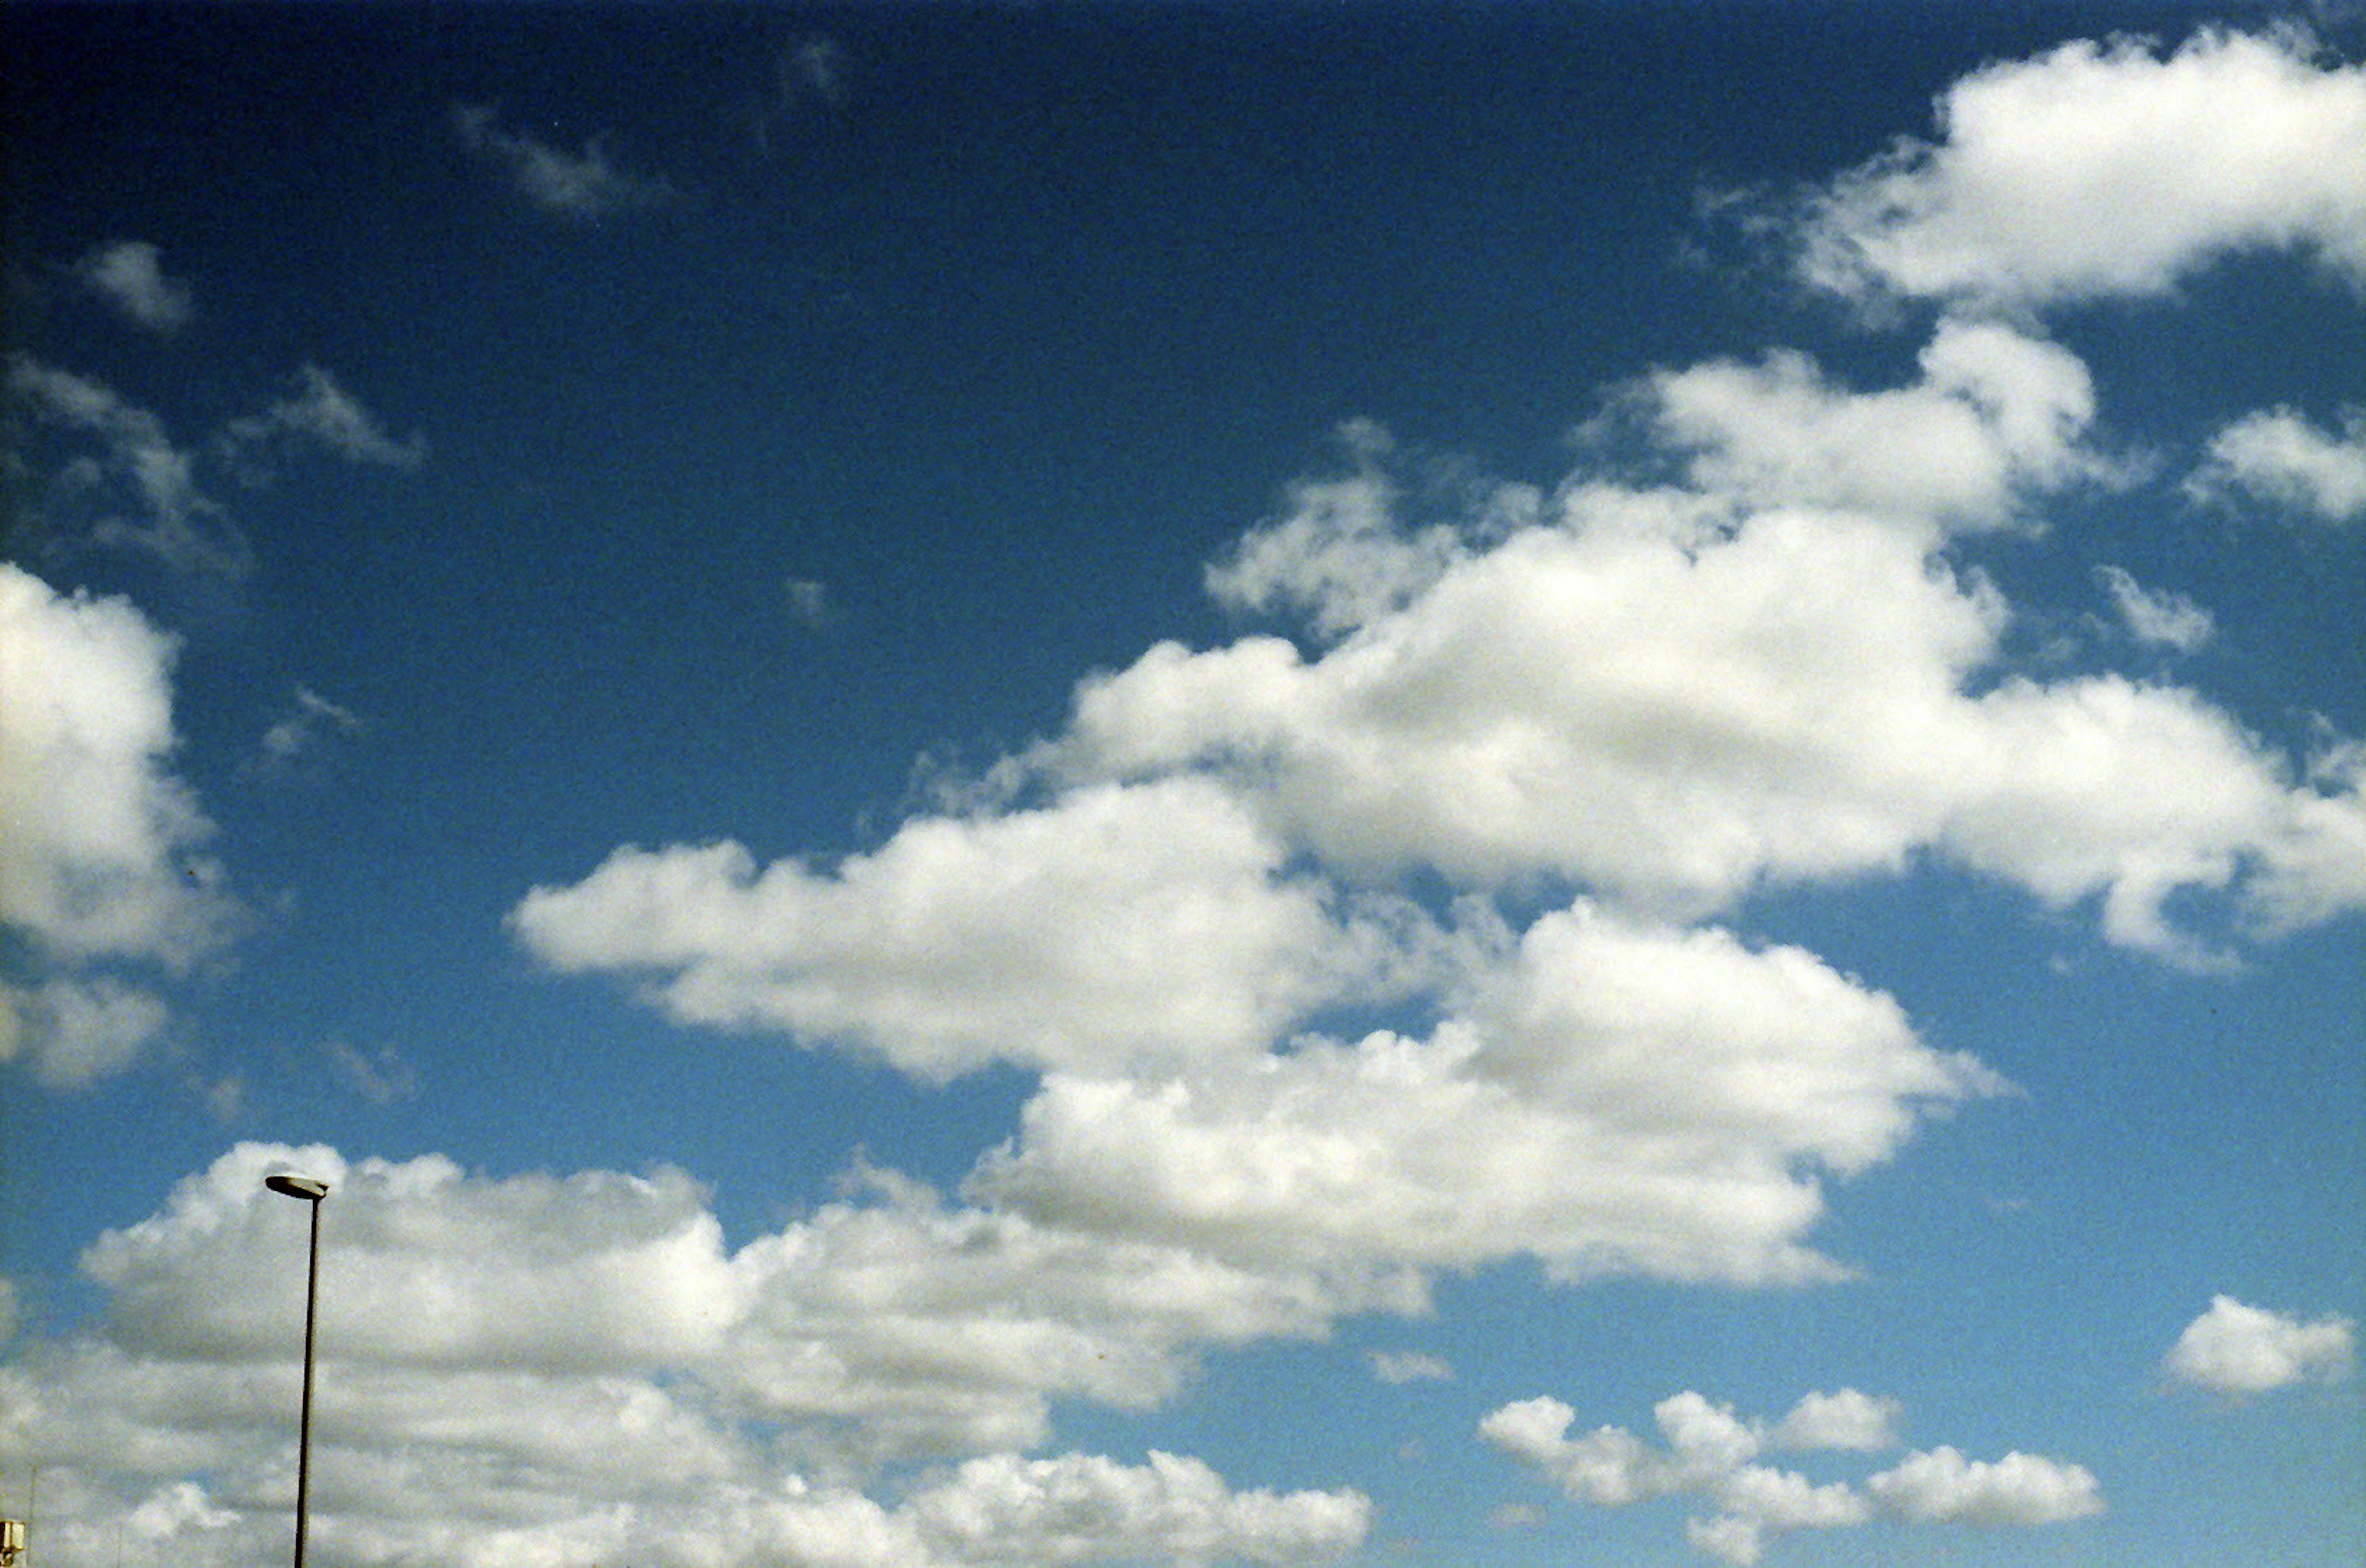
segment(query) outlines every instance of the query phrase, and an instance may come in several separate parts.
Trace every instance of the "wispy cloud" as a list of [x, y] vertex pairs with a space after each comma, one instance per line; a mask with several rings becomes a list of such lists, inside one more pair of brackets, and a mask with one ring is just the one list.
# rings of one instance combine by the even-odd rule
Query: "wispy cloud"
[[505, 130], [497, 123], [497, 110], [490, 105], [462, 105], [452, 109], [451, 121], [462, 145], [504, 174], [513, 186], [536, 209], [558, 218], [581, 221], [673, 206], [684, 200], [683, 194], [661, 176], [645, 175], [613, 164], [600, 137], [589, 138], [580, 152], [569, 152], [528, 135]]
[[7, 389], [43, 422], [84, 435], [96, 446], [62, 463], [51, 476], [49, 507], [60, 519], [81, 517], [93, 542], [149, 552], [177, 570], [240, 576], [253, 568], [252, 547], [224, 510], [199, 488], [196, 455], [174, 443], [162, 419], [121, 398], [105, 384], [18, 353], [7, 360]]
[[795, 624], [810, 630], [824, 630], [835, 625], [838, 619], [837, 608], [826, 583], [817, 580], [789, 579], [784, 585], [784, 596], [791, 617]]
[[415, 1098], [421, 1086], [418, 1075], [410, 1063], [389, 1046], [366, 1054], [343, 1040], [332, 1040], [323, 1046], [323, 1052], [336, 1076], [361, 1099], [375, 1106], [387, 1106]]
[[2209, 612], [2182, 594], [2146, 588], [2123, 568], [2107, 564], [2098, 569], [2098, 578], [2108, 591], [2116, 612], [2131, 636], [2140, 643], [2191, 654], [2206, 645], [2215, 633], [2214, 621]]
[[46, 478], [46, 520], [101, 546], [143, 551], [182, 572], [239, 578], [254, 566], [251, 543], [210, 488], [224, 471], [253, 480], [267, 474], [269, 454], [302, 450], [324, 451], [350, 462], [409, 469], [425, 460], [426, 444], [418, 434], [399, 440], [389, 436], [368, 409], [325, 369], [307, 364], [295, 376], [295, 390], [256, 414], [231, 419], [203, 446], [176, 443], [161, 417], [130, 401], [100, 381], [17, 353], [6, 360], [6, 389], [42, 423], [81, 439], [83, 449], [57, 463]]
[[254, 449], [288, 441], [310, 445], [351, 462], [401, 468], [415, 468], [426, 458], [426, 441], [417, 434], [397, 441], [386, 432], [375, 415], [327, 371], [309, 363], [297, 371], [293, 394], [274, 401], [259, 414], [234, 419], [224, 429], [222, 440], [234, 460], [249, 457]]
[[74, 276], [128, 319], [146, 329], [167, 333], [177, 332], [195, 317], [194, 297], [188, 285], [163, 273], [159, 247], [147, 242], [125, 241], [96, 248], [74, 265]]
[[1384, 1383], [1400, 1385], [1419, 1382], [1448, 1382], [1453, 1379], [1452, 1367], [1441, 1359], [1423, 1353], [1402, 1351], [1374, 1351], [1370, 1357], [1374, 1373]]

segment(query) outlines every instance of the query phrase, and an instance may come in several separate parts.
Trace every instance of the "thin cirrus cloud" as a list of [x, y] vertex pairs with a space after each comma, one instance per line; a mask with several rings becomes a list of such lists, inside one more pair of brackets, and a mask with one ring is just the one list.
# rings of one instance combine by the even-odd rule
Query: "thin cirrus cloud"
[[2196, 652], [2209, 642], [2216, 630], [2211, 613], [2186, 596], [2169, 591], [2146, 588], [2123, 568], [2106, 564], [2096, 572], [2126, 631], [2140, 644], [2187, 653]]
[[143, 328], [170, 335], [187, 325], [196, 315], [193, 289], [186, 281], [169, 276], [163, 270], [159, 246], [143, 241], [123, 241], [96, 248], [73, 265], [74, 276], [128, 320]]
[[497, 108], [490, 105], [457, 105], [450, 111], [453, 130], [463, 147], [502, 174], [513, 188], [538, 211], [569, 221], [586, 221], [675, 206], [684, 199], [682, 193], [661, 176], [641, 174], [613, 163], [600, 137], [592, 137], [577, 153], [500, 126]]
[[64, 536], [152, 556], [177, 571], [242, 577], [254, 567], [251, 542], [212, 491], [208, 465], [253, 479], [271, 455], [321, 450], [347, 462], [400, 468], [416, 468], [427, 455], [423, 436], [392, 437], [377, 416], [329, 372], [313, 364], [300, 367], [293, 394], [270, 402], [260, 413], [228, 420], [210, 442], [193, 447], [175, 440], [162, 417], [130, 401], [103, 382], [17, 352], [6, 360], [6, 388], [41, 424], [65, 433], [79, 448], [33, 477], [42, 482], [37, 519]]
[[416, 434], [400, 440], [388, 434], [377, 417], [327, 371], [309, 363], [296, 373], [294, 393], [272, 402], [259, 414], [234, 419], [225, 428], [220, 440], [230, 451], [242, 452], [291, 441], [322, 449], [349, 462], [400, 468], [416, 468], [427, 456], [424, 439]]
[[199, 488], [197, 454], [175, 443], [163, 419], [122, 398], [104, 383], [17, 353], [7, 359], [6, 389], [42, 423], [70, 433], [87, 444], [51, 472], [39, 519], [61, 530], [83, 530], [99, 545], [149, 553], [176, 570], [236, 577], [253, 570], [252, 546], [223, 508]]
[[1811, 1393], [1777, 1422], [1748, 1419], [1688, 1390], [1653, 1407], [1663, 1443], [1658, 1446], [1623, 1427], [1606, 1426], [1579, 1437], [1570, 1433], [1577, 1413], [1560, 1401], [1546, 1395], [1501, 1406], [1480, 1421], [1479, 1437], [1516, 1459], [1579, 1504], [1617, 1508], [1667, 1498], [1690, 1498], [1710, 1512], [1686, 1520], [1685, 1538], [1696, 1549], [1731, 1564], [1755, 1564], [1773, 1536], [1801, 1530], [1849, 1529], [1884, 1518], [1911, 1524], [1956, 1524], [1986, 1529], [2041, 1527], [2090, 1517], [2104, 1511], [2101, 1485], [2091, 1472], [2076, 1464], [2015, 1451], [1994, 1461], [1970, 1460], [1948, 1445], [1907, 1453], [1898, 1462], [1857, 1480], [1815, 1483], [1803, 1474], [1758, 1462], [1767, 1452], [1833, 1450], [1873, 1453], [1897, 1446], [1898, 1402], [1845, 1388], [1834, 1393]]

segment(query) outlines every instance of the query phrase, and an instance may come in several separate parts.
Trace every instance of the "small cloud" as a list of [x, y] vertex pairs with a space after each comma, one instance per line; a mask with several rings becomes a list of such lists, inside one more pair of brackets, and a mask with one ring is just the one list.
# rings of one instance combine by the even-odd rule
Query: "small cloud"
[[847, 51], [837, 40], [824, 35], [794, 41], [784, 49], [779, 62], [781, 97], [785, 104], [806, 93], [834, 106], [842, 102], [846, 94]]
[[6, 390], [39, 420], [87, 437], [98, 450], [78, 454], [61, 467], [50, 485], [58, 503], [91, 515], [88, 536], [97, 545], [148, 550], [176, 570], [237, 578], [252, 568], [252, 552], [242, 535], [198, 484], [194, 453], [174, 443], [161, 418], [124, 399], [100, 382], [16, 353], [6, 360]]
[[1543, 1509], [1532, 1505], [1516, 1503], [1508, 1503], [1498, 1506], [1490, 1512], [1489, 1522], [1494, 1529], [1505, 1531], [1538, 1528], [1544, 1520]]
[[2337, 1381], [2350, 1374], [2354, 1359], [2354, 1326], [2349, 1319], [2334, 1314], [2306, 1323], [2293, 1316], [2246, 1304], [2225, 1294], [2214, 1295], [2210, 1309], [2186, 1326], [2164, 1360], [2165, 1371], [2175, 1380], [2220, 1393], [2234, 1395], [2265, 1393], [2308, 1380]]
[[368, 1055], [342, 1040], [331, 1040], [321, 1050], [342, 1082], [373, 1106], [385, 1107], [415, 1097], [420, 1088], [417, 1073], [397, 1052], [384, 1046]]
[[538, 209], [561, 219], [580, 221], [672, 206], [683, 201], [682, 194], [662, 177], [643, 175], [612, 164], [600, 137], [589, 138], [580, 153], [572, 153], [528, 136], [501, 129], [492, 106], [456, 106], [452, 112], [452, 124], [462, 145], [506, 175], [511, 184]]
[[416, 468], [426, 457], [425, 440], [417, 434], [400, 441], [387, 434], [374, 415], [325, 369], [308, 364], [298, 372], [296, 394], [271, 404], [263, 413], [231, 422], [223, 434], [223, 445], [234, 457], [251, 447], [289, 438], [313, 443], [351, 462], [394, 468]]
[[826, 584], [816, 580], [791, 579], [784, 584], [784, 593], [793, 619], [800, 626], [816, 630], [825, 629], [837, 622], [837, 613]]
[[350, 734], [359, 731], [364, 723], [356, 714], [300, 684], [295, 690], [292, 705], [273, 721], [262, 738], [263, 766], [266, 772], [283, 773], [317, 748], [322, 732], [332, 730]]
[[76, 277], [126, 318], [145, 329], [166, 333], [175, 333], [195, 317], [194, 303], [190, 287], [163, 274], [158, 247], [147, 242], [128, 241], [100, 247], [83, 258], [73, 268]]
[[2339, 431], [2327, 431], [2290, 407], [2254, 412], [2222, 428], [2209, 445], [2203, 464], [2185, 482], [2187, 496], [2204, 502], [2231, 501], [2237, 492], [2334, 524], [2355, 524], [2366, 519], [2366, 407], [2342, 410]]
[[219, 1125], [227, 1126], [238, 1120], [245, 1106], [246, 1088], [244, 1080], [236, 1075], [230, 1075], [209, 1083], [200, 1082], [195, 1086], [209, 1117]]
[[1394, 1385], [1401, 1385], [1416, 1382], [1446, 1382], [1453, 1379], [1452, 1368], [1441, 1359], [1415, 1352], [1374, 1351], [1370, 1358], [1375, 1373], [1381, 1382]]
[[1850, 1387], [1833, 1393], [1809, 1393], [1775, 1427], [1770, 1440], [1775, 1447], [1791, 1450], [1878, 1451], [1897, 1445], [1896, 1426], [1902, 1414], [1902, 1405], [1896, 1398], [1868, 1395]]
[[2124, 625], [2138, 642], [2190, 654], [2198, 650], [2214, 635], [2214, 623], [2209, 612], [2187, 597], [2171, 592], [2146, 589], [2125, 570], [2110, 564], [2098, 568], [2097, 576], [2110, 594]]
[[51, 1089], [77, 1090], [129, 1070], [163, 1032], [171, 1018], [166, 1003], [152, 991], [103, 975], [87, 978], [61, 976], [28, 990], [0, 985], [0, 1061], [26, 1056], [37, 1079]]

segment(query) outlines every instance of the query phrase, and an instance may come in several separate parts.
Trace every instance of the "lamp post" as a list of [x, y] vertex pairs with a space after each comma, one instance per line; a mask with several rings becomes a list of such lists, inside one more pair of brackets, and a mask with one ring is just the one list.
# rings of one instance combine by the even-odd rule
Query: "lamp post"
[[265, 1186], [273, 1192], [307, 1201], [310, 1206], [310, 1229], [308, 1265], [294, 1557], [294, 1568], [303, 1568], [306, 1550], [309, 1495], [309, 1457], [313, 1380], [314, 1345], [321, 1202], [330, 1190], [326, 1183], [310, 1178], [282, 1173], [266, 1177]]

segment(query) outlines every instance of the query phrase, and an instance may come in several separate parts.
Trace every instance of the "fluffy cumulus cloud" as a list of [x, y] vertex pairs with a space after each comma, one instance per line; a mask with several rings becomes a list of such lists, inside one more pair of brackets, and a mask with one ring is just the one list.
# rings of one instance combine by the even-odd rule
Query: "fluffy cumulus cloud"
[[1427, 868], [1466, 886], [1498, 886], [1541, 875], [1572, 879], [1639, 908], [1697, 917], [1762, 886], [1894, 871], [1927, 851], [2016, 885], [2059, 907], [2099, 898], [2111, 939], [2186, 960], [2210, 956], [2163, 913], [2177, 892], [2225, 890], [2239, 915], [2270, 928], [2331, 894], [2322, 880], [2366, 812], [2351, 784], [2294, 779], [2297, 769], [2194, 693], [2102, 675], [2048, 682], [2002, 672], [2000, 645], [2011, 610], [1985, 580], [1931, 554], [1924, 540], [1859, 513], [1780, 507], [1708, 525], [1699, 505], [1585, 485], [1569, 491], [1554, 521], [1468, 550], [1415, 599], [1311, 656], [1283, 637], [1253, 637], [1200, 653], [1169, 644], [1081, 687], [1069, 731], [1031, 759], [1054, 778], [1146, 780], [1191, 770], [1222, 777], [1290, 838], [1352, 878]]
[[1319, 1001], [1386, 990], [1407, 944], [1396, 937], [1400, 913], [1360, 911], [1322, 883], [1290, 871], [1288, 847], [1229, 795], [1201, 781], [1178, 779], [1141, 786], [1081, 790], [1043, 809], [978, 818], [921, 818], [907, 824], [882, 848], [823, 872], [792, 860], [760, 868], [738, 844], [622, 851], [574, 886], [536, 889], [513, 912], [513, 924], [529, 949], [559, 971], [618, 970], [649, 976], [654, 996], [685, 1022], [777, 1028], [807, 1041], [850, 1043], [923, 1077], [946, 1077], [1000, 1058], [1029, 1066], [1100, 1068], [1255, 1050]]
[[38, 1077], [72, 1087], [121, 1069], [163, 1029], [166, 1011], [147, 976], [184, 971], [219, 950], [233, 931], [238, 914], [205, 847], [213, 830], [190, 787], [174, 773], [171, 671], [176, 645], [126, 600], [61, 594], [22, 569], [0, 564], [0, 912], [48, 972], [35, 986], [0, 989], [0, 1047], [30, 1055]]
[[1483, 1417], [1478, 1434], [1583, 1504], [1612, 1508], [1672, 1497], [1689, 1498], [1712, 1511], [1686, 1521], [1686, 1539], [1697, 1549], [1729, 1563], [1758, 1562], [1768, 1537], [1790, 1531], [1859, 1527], [1878, 1518], [1988, 1527], [2031, 1527], [2079, 1519], [2103, 1510], [2100, 1486], [2092, 1473], [2077, 1465], [2016, 1452], [1994, 1461], [1969, 1461], [1949, 1446], [1912, 1453], [1858, 1482], [1813, 1483], [1805, 1475], [1757, 1461], [1772, 1449], [1876, 1451], [1896, 1446], [1897, 1402], [1846, 1389], [1809, 1394], [1777, 1422], [1751, 1421], [1690, 1390], [1672, 1396], [1653, 1408], [1663, 1443], [1656, 1445], [1618, 1426], [1572, 1436], [1575, 1410], [1549, 1395], [1507, 1404]]
[[[1139, 1465], [1081, 1453], [1032, 1458], [1055, 1393], [1141, 1404], [1171, 1390], [1193, 1346], [1317, 1329], [1326, 1308], [1310, 1291], [1222, 1270], [1178, 1250], [1082, 1246], [1009, 1219], [949, 1208], [894, 1179], [731, 1252], [695, 1183], [675, 1171], [485, 1178], [437, 1158], [347, 1161], [332, 1149], [246, 1145], [180, 1184], [149, 1219], [98, 1238], [82, 1266], [110, 1301], [103, 1332], [32, 1347], [24, 1370], [0, 1374], [0, 1461], [41, 1455], [51, 1546], [63, 1555], [107, 1541], [127, 1516], [194, 1563], [254, 1561], [285, 1530], [306, 1210], [262, 1190], [264, 1176], [292, 1168], [324, 1179], [314, 1546], [348, 1561], [432, 1560], [523, 1568], [584, 1552], [679, 1566], [782, 1562], [900, 1568], [1053, 1562], [1307, 1562], [1355, 1547], [1367, 1532], [1370, 1504], [1354, 1490], [1237, 1491], [1198, 1460], [1153, 1452]], [[954, 1459], [957, 1467], [879, 1492], [880, 1464], [920, 1456]], [[758, 1440], [749, 1423], [790, 1431], [787, 1442]]]
[[2160, 295], [2225, 254], [2268, 249], [2299, 250], [2354, 281], [2366, 281], [2366, 191], [2356, 177], [2357, 150], [2366, 140], [2366, 67], [2322, 62], [2304, 34], [2207, 31], [2167, 53], [2141, 40], [2070, 43], [2034, 60], [2000, 62], [1957, 82], [1938, 100], [1939, 140], [1906, 140], [1814, 197], [1805, 231], [1804, 270], [1811, 282], [1854, 296], [1895, 295], [2018, 308], [2112, 296]]
[[2035, 493], [2119, 479], [2123, 468], [2083, 442], [2096, 408], [2088, 368], [2060, 346], [1998, 324], [1944, 321], [1921, 356], [1921, 381], [1901, 389], [1856, 393], [1830, 384], [1812, 362], [1797, 353], [1779, 352], [1754, 366], [1723, 361], [1653, 375], [1637, 393], [1663, 444], [1687, 456], [1694, 485], [1760, 504], [1803, 504], [1843, 508], [1958, 529], [1994, 527], [2011, 522]]
[[2354, 1365], [2354, 1326], [2349, 1319], [2336, 1314], [2311, 1320], [2248, 1305], [2222, 1293], [2214, 1297], [2210, 1308], [2186, 1326], [2163, 1361], [2168, 1373], [2180, 1382], [2220, 1393], [2237, 1395], [2260, 1393], [2308, 1381], [2333, 1381], [2349, 1376]]
[[1865, 990], [1797, 949], [1750, 950], [1725, 933], [1640, 926], [1584, 908], [1542, 919], [1516, 942], [1480, 942], [1455, 990], [1461, 1005], [1425, 1039], [1380, 1032], [1352, 1044], [1307, 1037], [1287, 1055], [1145, 1082], [1053, 1074], [1023, 1111], [1020, 1136], [980, 1164], [972, 1189], [1051, 1223], [1109, 1234], [1188, 1236], [1196, 1247], [1253, 1266], [1313, 1261], [1354, 1279], [1371, 1269], [1464, 1268], [1527, 1254], [1563, 1279], [1628, 1270], [1675, 1279], [1763, 1282], [1838, 1277], [1846, 1271], [1803, 1245], [1823, 1207], [1816, 1168], [1848, 1174], [1889, 1156], [1910, 1133], [1921, 1108], [2000, 1088], [1975, 1061], [1929, 1051], [1888, 998]]
[[[1565, 1280], [1617, 1272], [1756, 1283], [1846, 1277], [1812, 1242], [1830, 1184], [1895, 1156], [1929, 1111], [2006, 1088], [1975, 1060], [1929, 1049], [1892, 999], [1799, 950], [1749, 941], [1720, 925], [1762, 892], [1944, 866], [2092, 919], [2105, 941], [2204, 970], [2257, 943], [2366, 908], [2366, 751], [2336, 736], [2312, 759], [2285, 755], [2192, 689], [2121, 674], [2032, 671], [2014, 655], [2016, 607], [1966, 557], [1969, 535], [2035, 526], [2041, 502], [2143, 476], [2096, 444], [2096, 389], [2084, 365], [2033, 321], [1945, 311], [1902, 386], [1851, 388], [1797, 354], [1663, 369], [1614, 389], [1579, 469], [1543, 485], [1412, 458], [1369, 423], [1347, 426], [1349, 472], [1301, 483], [1207, 573], [1220, 603], [1274, 624], [1200, 649], [1168, 642], [1080, 683], [1064, 728], [994, 766], [963, 810], [918, 814], [867, 853], [764, 863], [736, 843], [620, 849], [579, 881], [534, 888], [511, 914], [521, 943], [555, 971], [624, 976], [677, 1020], [850, 1048], [933, 1082], [998, 1060], [1042, 1074], [1014, 1136], [978, 1161], [963, 1195], [999, 1215], [1117, 1244], [1180, 1242], [1233, 1269], [1308, 1269], [1341, 1300], [1417, 1302], [1431, 1272], [1526, 1256]], [[2175, 152], [2191, 73], [2262, 75], [2302, 96], [2350, 90], [2288, 40], [2209, 37], [2166, 62], [2136, 48], [2066, 52], [1963, 84], [1948, 125], [1983, 149], [1989, 92], [2060, 79], [2125, 114], [2124, 85], [2165, 106], [2145, 122]], [[2200, 605], [2108, 568], [2101, 578], [2127, 634], [2151, 647], [2196, 648], [2213, 628]], [[1966, 156], [1954, 143], [1900, 158], [1886, 176], [1953, 192]], [[1864, 173], [1835, 187], [1820, 221], [1842, 226]], [[1990, 242], [2033, 212], [2006, 200]], [[1968, 302], [1996, 282], [1924, 289]]]
[[2366, 410], [2353, 407], [2343, 410], [2338, 430], [2327, 430], [2290, 408], [2248, 413], [2222, 428], [2210, 441], [2204, 464], [2187, 481], [2188, 493], [2201, 500], [2229, 501], [2242, 496], [2333, 524], [2354, 524], [2366, 519]]

